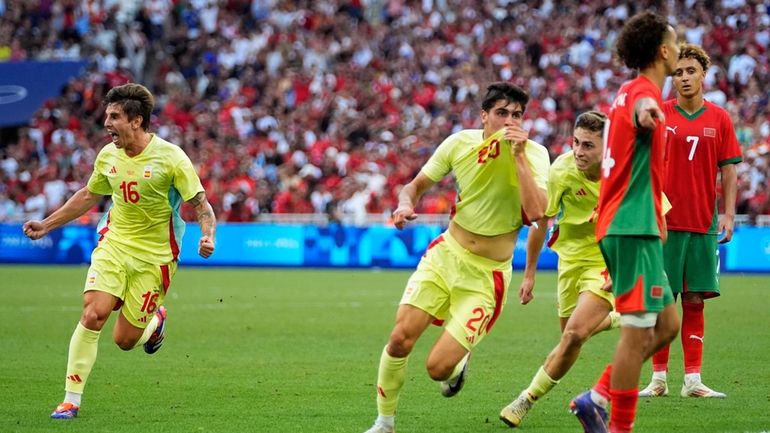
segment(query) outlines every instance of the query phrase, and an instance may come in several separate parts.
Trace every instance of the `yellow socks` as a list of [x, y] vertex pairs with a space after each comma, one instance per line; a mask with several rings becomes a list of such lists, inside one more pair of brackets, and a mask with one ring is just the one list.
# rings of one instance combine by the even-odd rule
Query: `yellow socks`
[[383, 350], [380, 361], [377, 384], [377, 404], [379, 416], [394, 416], [396, 411], [400, 391], [405, 381], [407, 362], [408, 364], [408, 357], [400, 358], [393, 357], [387, 354], [387, 345]]
[[545, 371], [543, 366], [541, 366], [532, 380], [527, 390], [529, 400], [533, 402], [537, 400], [546, 394], [559, 382], [552, 379]]
[[100, 331], [95, 331], [85, 328], [79, 321], [70, 341], [65, 387], [65, 391], [75, 393], [82, 394], [88, 377], [96, 360]]
[[610, 328], [608, 329], [615, 329], [620, 327], [620, 313], [619, 313], [615, 311], [611, 311], [609, 314], [610, 322]]

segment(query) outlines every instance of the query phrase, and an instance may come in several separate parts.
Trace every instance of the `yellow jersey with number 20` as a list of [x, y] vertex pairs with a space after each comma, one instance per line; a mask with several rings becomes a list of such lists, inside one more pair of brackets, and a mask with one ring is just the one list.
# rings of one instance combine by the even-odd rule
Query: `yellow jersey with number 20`
[[[512, 144], [507, 140], [501, 139], [504, 131], [502, 129], [493, 134], [484, 141], [482, 129], [466, 129], [453, 134], [443, 141], [422, 169], [426, 176], [436, 183], [451, 171], [454, 174], [458, 193], [453, 216], [453, 221], [464, 229], [477, 235], [492, 236], [508, 233], [519, 229], [524, 221], [519, 195], [519, 182], [512, 150]], [[534, 141], [528, 140], [524, 149], [534, 181], [541, 189], [546, 190], [550, 161], [547, 149]]]

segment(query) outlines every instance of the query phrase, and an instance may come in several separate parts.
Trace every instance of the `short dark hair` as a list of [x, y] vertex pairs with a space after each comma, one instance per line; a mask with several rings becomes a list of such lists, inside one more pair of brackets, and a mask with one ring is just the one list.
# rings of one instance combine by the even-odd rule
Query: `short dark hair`
[[681, 45], [681, 48], [679, 56], [679, 60], [686, 59], [695, 59], [701, 65], [703, 70], [707, 71], [711, 63], [710, 58], [703, 48], [697, 45], [693, 44], [686, 43]]
[[142, 128], [146, 131], [149, 129], [152, 110], [154, 106], [154, 99], [151, 93], [147, 88], [140, 84], [134, 83], [130, 83], [112, 88], [106, 95], [103, 101], [104, 105], [115, 104], [119, 105], [127, 116], [130, 121], [137, 116], [142, 116]]
[[582, 128], [594, 132], [603, 131], [607, 117], [605, 114], [599, 111], [588, 111], [583, 113], [582, 113], [577, 117], [574, 128]]
[[656, 59], [658, 49], [663, 43], [664, 38], [669, 29], [669, 25], [665, 18], [650, 11], [634, 15], [623, 27], [618, 37], [616, 45], [616, 53], [619, 59], [628, 67], [634, 69], [642, 69], [652, 64]]
[[513, 84], [505, 82], [499, 82], [488, 85], [487, 92], [482, 102], [481, 108], [485, 111], [490, 111], [499, 100], [505, 100], [509, 103], [517, 103], [521, 106], [522, 111], [526, 110], [526, 106], [529, 100], [529, 95], [521, 88]]

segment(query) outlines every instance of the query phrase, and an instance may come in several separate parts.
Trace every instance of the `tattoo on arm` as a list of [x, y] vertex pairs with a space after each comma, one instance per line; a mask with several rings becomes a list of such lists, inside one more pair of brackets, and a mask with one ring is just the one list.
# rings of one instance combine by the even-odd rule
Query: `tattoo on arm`
[[213, 239], [215, 235], [216, 225], [216, 218], [213, 209], [208, 201], [204, 192], [200, 192], [187, 202], [194, 207], [196, 213], [196, 217], [200, 227], [202, 235], [207, 236]]

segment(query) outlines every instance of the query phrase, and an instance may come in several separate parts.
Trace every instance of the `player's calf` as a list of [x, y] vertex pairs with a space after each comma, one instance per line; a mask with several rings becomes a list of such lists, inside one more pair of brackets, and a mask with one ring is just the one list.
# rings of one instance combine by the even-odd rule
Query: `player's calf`
[[454, 396], [461, 391], [467, 378], [468, 366], [469, 366], [470, 352], [461, 360], [462, 367], [459, 373], [454, 377], [441, 382], [441, 394], [445, 397], [449, 398]]

